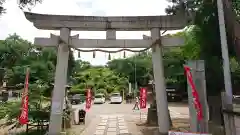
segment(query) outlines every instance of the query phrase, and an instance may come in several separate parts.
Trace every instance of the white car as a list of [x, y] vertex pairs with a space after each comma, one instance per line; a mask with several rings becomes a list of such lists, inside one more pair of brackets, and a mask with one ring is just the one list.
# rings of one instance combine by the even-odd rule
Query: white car
[[96, 104], [101, 103], [101, 104], [105, 103], [105, 98], [104, 94], [97, 94], [94, 99], [94, 103]]
[[122, 95], [121, 97], [120, 93], [113, 93], [112, 95], [111, 93], [110, 102], [113, 103], [120, 103], [121, 105], [123, 98], [122, 100]]

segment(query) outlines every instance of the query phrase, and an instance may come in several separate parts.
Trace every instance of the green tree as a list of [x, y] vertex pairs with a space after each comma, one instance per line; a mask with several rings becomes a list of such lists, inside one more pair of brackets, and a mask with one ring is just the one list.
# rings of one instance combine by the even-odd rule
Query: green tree
[[[36, 5], [37, 3], [41, 3], [43, 1], [41, 0], [19, 0], [18, 3], [20, 9], [26, 9], [30, 10], [31, 8], [32, 7]], [[6, 12], [6, 10], [3, 5], [6, 1], [7, 0], [0, 0], [0, 15]]]
[[132, 84], [138, 83], [139, 86], [146, 86], [151, 78], [152, 76], [152, 65], [151, 56], [149, 52], [144, 52], [125, 59], [115, 59], [109, 62], [108, 61], [107, 67], [116, 72], [121, 76], [123, 76], [129, 79], [129, 82], [134, 83]]
[[[5, 70], [1, 70], [1, 83], [3, 78], [7, 80], [7, 86], [12, 86], [18, 89], [22, 90], [24, 81], [25, 81], [26, 69], [30, 67], [29, 90], [29, 118], [31, 122], [35, 122], [40, 123], [44, 120], [49, 120], [51, 90], [54, 88], [52, 86], [54, 79], [55, 68], [57, 57], [56, 49], [52, 48], [40, 48], [33, 45], [29, 42], [23, 39], [14, 33], [13, 35], [11, 35], [3, 41], [0, 42], [0, 67]], [[5, 117], [10, 124], [14, 123], [18, 126], [18, 122], [16, 120], [20, 113], [20, 101], [15, 101], [11, 102], [1, 103], [1, 112], [0, 119]], [[73, 57], [72, 52], [70, 52], [69, 63], [69, 67], [68, 75], [73, 77], [75, 66], [75, 61]]]
[[[223, 85], [222, 63], [221, 54], [221, 49], [219, 31], [218, 17], [217, 10], [217, 2], [216, 0], [210, 1], [199, 0], [195, 1], [186, 1], [189, 3], [185, 4], [184, 4], [179, 1], [173, 1], [175, 2], [175, 6], [169, 9], [176, 9], [187, 8], [184, 10], [190, 11], [194, 10], [196, 13], [193, 23], [194, 24], [192, 36], [193, 37], [195, 42], [200, 45], [200, 59], [201, 59], [205, 60], [206, 70], [206, 79], [207, 89], [208, 95], [218, 95], [220, 91], [224, 88]], [[171, 10], [166, 10], [170, 12], [167, 13], [173, 13], [175, 12], [171, 12]], [[187, 7], [185, 6], [188, 5]]]
[[74, 77], [74, 79], [75, 81], [71, 90], [72, 92], [73, 90], [75, 94], [78, 90], [79, 93], [84, 93], [86, 88], [91, 88], [94, 90], [95, 94], [98, 93], [110, 93], [114, 91], [119, 91], [119, 92], [125, 89], [127, 84], [127, 78], [119, 76], [118, 74], [105, 67], [92, 67], [87, 69], [78, 71]]
[[[0, 67], [5, 70], [1, 70], [0, 78], [1, 83], [4, 76], [8, 81], [8, 85], [12, 86], [24, 82], [24, 75], [25, 77], [24, 71], [26, 67], [30, 67], [31, 69], [31, 75], [30, 73], [31, 78], [30, 82], [34, 82], [38, 80], [40, 80], [45, 83], [51, 84], [54, 81], [55, 67], [57, 59], [57, 54], [56, 49], [52, 48], [40, 48], [35, 46], [29, 42], [25, 40], [24, 40], [14, 33], [13, 35], [11, 35], [3, 41], [0, 42]], [[75, 61], [73, 56], [72, 51], [70, 51], [68, 64], [69, 64], [68, 72], [68, 76], [73, 76], [75, 71]], [[67, 80], [71, 81], [70, 78]]]

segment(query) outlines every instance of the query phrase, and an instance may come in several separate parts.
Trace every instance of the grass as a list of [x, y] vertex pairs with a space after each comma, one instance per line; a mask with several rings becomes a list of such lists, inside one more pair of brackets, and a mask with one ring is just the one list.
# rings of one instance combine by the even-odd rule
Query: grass
[[21, 132], [16, 134], [17, 135], [43, 135], [47, 132], [45, 131], [46, 132], [41, 132], [38, 130], [30, 130], [27, 134], [26, 131]]
[[[25, 132], [26, 131], [15, 134], [17, 135], [45, 135], [46, 133], [46, 131], [41, 133], [40, 131], [36, 130], [32, 130], [27, 133]], [[72, 132], [68, 131], [67, 130], [66, 135], [77, 135]], [[6, 133], [6, 135], [7, 135], [7, 134]]]

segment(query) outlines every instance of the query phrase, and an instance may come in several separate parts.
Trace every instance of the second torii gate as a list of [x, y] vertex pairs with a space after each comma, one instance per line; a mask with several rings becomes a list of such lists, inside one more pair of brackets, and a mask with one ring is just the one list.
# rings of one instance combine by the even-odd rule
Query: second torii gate
[[[178, 46], [183, 44], [183, 39], [180, 37], [176, 37], [162, 36], [161, 38], [160, 30], [172, 30], [185, 28], [186, 22], [186, 17], [181, 15], [161, 16], [153, 16], [131, 17], [107, 17], [85, 16], [71, 16], [49, 15], [44, 15], [25, 12], [25, 15], [28, 20], [34, 23], [34, 26], [40, 29], [55, 30], [60, 30], [60, 36], [51, 35], [51, 38], [35, 38], [34, 44], [47, 47], [50, 46], [54, 46], [58, 47], [57, 63], [55, 77], [55, 81], [52, 99], [51, 115], [50, 120], [49, 135], [58, 135], [61, 130], [61, 120], [63, 108], [63, 99], [65, 94], [64, 87], [66, 83], [69, 52], [69, 47], [80, 48], [143, 48], [152, 47], [152, 56], [154, 76], [155, 82], [159, 82], [155, 84], [156, 92], [156, 96], [158, 115], [159, 132], [163, 135], [167, 135], [169, 129], [168, 108], [163, 67], [162, 58], [162, 47], [164, 46], [169, 47]], [[116, 39], [116, 30], [122, 31], [125, 30], [151, 30], [151, 37], [142, 39]], [[106, 39], [79, 39], [78, 35], [70, 36], [71, 30], [86, 30], [90, 31], [93, 30], [106, 31]]]

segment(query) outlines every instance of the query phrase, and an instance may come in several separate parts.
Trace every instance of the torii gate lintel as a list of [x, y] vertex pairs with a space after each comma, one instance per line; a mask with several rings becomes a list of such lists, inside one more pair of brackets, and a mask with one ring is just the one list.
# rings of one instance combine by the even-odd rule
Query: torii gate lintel
[[[143, 39], [113, 39], [111, 36], [111, 39], [79, 39], [79, 34], [76, 35], [68, 37], [70, 38], [67, 44], [68, 44], [73, 47], [78, 48], [147, 48], [158, 42], [159, 45], [160, 43], [164, 46], [162, 47], [171, 47], [180, 46], [184, 44], [184, 40], [183, 37], [178, 37], [162, 36], [161, 38], [154, 40], [152, 39], [148, 36], [143, 35]], [[57, 46], [64, 40], [61, 40], [60, 36], [59, 36], [52, 34], [51, 33], [50, 38], [41, 38], [39, 37], [35, 38], [34, 43], [36, 45], [47, 47], [52, 47]]]

